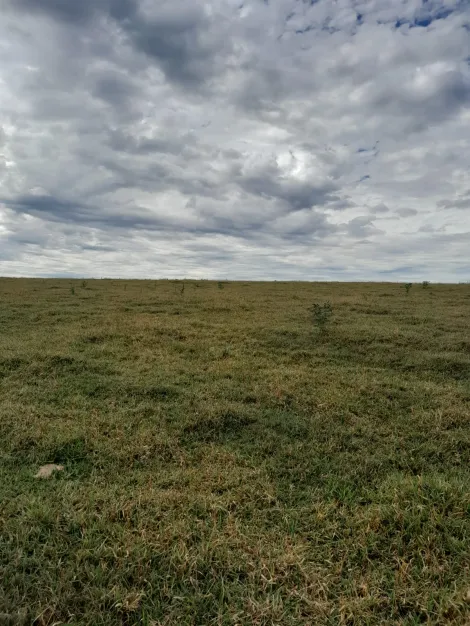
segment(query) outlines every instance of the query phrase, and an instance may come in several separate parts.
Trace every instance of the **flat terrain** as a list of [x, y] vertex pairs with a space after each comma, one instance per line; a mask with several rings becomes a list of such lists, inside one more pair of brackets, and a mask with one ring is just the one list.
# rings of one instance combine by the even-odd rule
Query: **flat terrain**
[[[0, 624], [51, 625], [315, 625], [470, 624], [470, 285], [414, 285], [408, 293], [398, 284], [227, 283], [156, 281], [0, 279]], [[334, 312], [329, 328], [322, 332], [314, 325], [310, 306], [330, 300]], [[40, 467], [50, 462], [64, 466], [48, 479], [34, 478]]]

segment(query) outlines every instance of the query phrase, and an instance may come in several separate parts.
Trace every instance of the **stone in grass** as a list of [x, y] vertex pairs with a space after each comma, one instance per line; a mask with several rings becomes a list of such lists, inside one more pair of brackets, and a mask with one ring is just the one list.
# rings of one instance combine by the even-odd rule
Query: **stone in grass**
[[51, 464], [47, 464], [40, 467], [39, 471], [35, 474], [35, 478], [47, 479], [51, 477], [54, 472], [58, 471], [62, 471], [65, 467], [63, 465]]

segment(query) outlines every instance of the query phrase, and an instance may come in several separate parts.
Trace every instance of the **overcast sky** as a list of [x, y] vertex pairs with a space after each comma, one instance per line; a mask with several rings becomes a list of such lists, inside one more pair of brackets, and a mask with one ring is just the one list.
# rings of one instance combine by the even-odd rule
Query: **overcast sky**
[[325, 280], [422, 280], [459, 282], [470, 279], [470, 0], [0, 0], [0, 275], [164, 277]]

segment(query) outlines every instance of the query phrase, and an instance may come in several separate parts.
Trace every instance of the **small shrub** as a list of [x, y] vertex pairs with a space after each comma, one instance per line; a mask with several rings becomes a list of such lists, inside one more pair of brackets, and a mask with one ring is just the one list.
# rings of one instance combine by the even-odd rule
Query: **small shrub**
[[319, 329], [322, 333], [326, 330], [327, 326], [331, 320], [333, 312], [332, 305], [328, 302], [321, 304], [315, 303], [312, 308], [312, 314], [314, 323]]
[[86, 280], [82, 280], [81, 285], [83, 289], [86, 289], [87, 287], [87, 282]]
[[71, 295], [75, 295], [75, 289], [73, 285], [72, 287], [71, 285], [70, 290]]
[[422, 284], [422, 288], [425, 289], [429, 288], [430, 284], [429, 281], [423, 281]]
[[222, 351], [222, 358], [225, 359], [226, 359], [232, 356], [232, 351], [231, 346], [228, 345], [224, 347]]
[[223, 286], [222, 282], [219, 281], [218, 284], [218, 289], [220, 289], [220, 290], [224, 288], [224, 284]]
[[407, 294], [408, 294], [412, 286], [412, 283], [406, 283], [404, 286]]

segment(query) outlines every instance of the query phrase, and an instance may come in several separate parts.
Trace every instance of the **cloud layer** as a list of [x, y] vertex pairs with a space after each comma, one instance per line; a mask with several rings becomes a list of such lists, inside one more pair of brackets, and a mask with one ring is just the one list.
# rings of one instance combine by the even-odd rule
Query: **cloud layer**
[[421, 280], [470, 280], [470, 8], [469, 0], [249, 0], [161, 0], [0, 0], [0, 274], [10, 275], [175, 276], [248, 279]]

